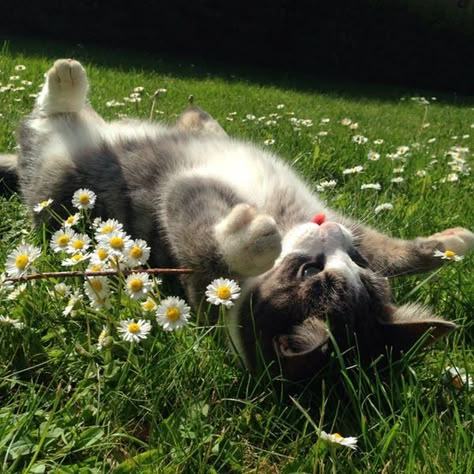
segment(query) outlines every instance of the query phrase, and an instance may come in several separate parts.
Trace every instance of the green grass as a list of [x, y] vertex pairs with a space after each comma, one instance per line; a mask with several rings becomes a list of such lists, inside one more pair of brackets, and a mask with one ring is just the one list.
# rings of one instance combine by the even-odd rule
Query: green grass
[[[155, 325], [149, 338], [133, 347], [116, 339], [112, 347], [99, 352], [95, 346], [103, 323], [129, 317], [143, 317], [138, 306], [117, 297], [111, 310], [95, 312], [84, 303], [74, 318], [61, 316], [66, 302], [49, 295], [54, 281], [39, 280], [13, 300], [1, 294], [0, 313], [27, 323], [21, 331], [0, 323], [0, 472], [114, 473], [222, 473], [235, 472], [286, 473], [320, 472], [399, 473], [464, 473], [473, 471], [473, 390], [457, 390], [441, 381], [446, 366], [454, 365], [474, 370], [473, 335], [474, 266], [472, 257], [450, 264], [425, 281], [426, 275], [392, 281], [396, 302], [417, 301], [431, 306], [437, 314], [457, 323], [460, 330], [422, 354], [412, 354], [382, 373], [351, 367], [339, 367], [337, 360], [315, 382], [287, 393], [271, 381], [249, 377], [221, 342], [217, 328], [192, 325], [178, 332], [165, 333]], [[473, 175], [460, 173], [458, 182], [442, 182], [452, 172], [445, 153], [454, 145], [474, 148], [474, 104], [466, 98], [393, 88], [305, 78], [275, 79], [276, 73], [255, 74], [170, 59], [161, 60], [131, 52], [117, 53], [60, 45], [42, 45], [16, 40], [4, 47], [0, 59], [0, 87], [25, 80], [33, 82], [23, 90], [0, 92], [0, 151], [14, 151], [14, 131], [19, 119], [31, 110], [34, 99], [28, 95], [37, 92], [46, 70], [55, 58], [73, 55], [85, 64], [92, 84], [90, 101], [107, 120], [124, 113], [131, 117], [149, 118], [154, 90], [167, 89], [155, 102], [154, 118], [172, 123], [193, 94], [196, 104], [209, 111], [231, 135], [261, 143], [274, 138], [272, 149], [289, 161], [314, 187], [323, 179], [337, 179], [337, 186], [322, 193], [332, 206], [394, 236], [411, 238], [459, 225], [474, 229]], [[30, 230], [30, 222], [18, 196], [0, 200], [0, 266], [22, 238], [41, 244], [43, 237]], [[357, 452], [340, 449], [334, 455], [318, 438], [319, 429], [359, 437]], [[107, 108], [106, 101], [121, 100], [142, 85], [141, 102]], [[405, 145], [411, 147], [405, 163], [391, 161], [386, 155]], [[314, 125], [295, 130], [290, 118], [311, 119]], [[404, 165], [403, 184], [392, 183], [393, 169]], [[59, 260], [43, 255], [43, 267], [59, 269]], [[343, 169], [363, 164], [364, 173], [344, 176]], [[339, 122], [347, 116], [360, 125], [354, 132]], [[382, 190], [359, 190], [362, 183], [380, 182]], [[368, 143], [359, 146], [350, 140], [355, 133], [369, 138]], [[392, 202], [393, 210], [375, 214], [377, 204]], [[432, 102], [425, 107], [410, 98], [423, 95]], [[366, 159], [370, 149], [382, 154], [378, 162]], [[14, 71], [18, 63], [26, 66], [25, 71]], [[417, 176], [417, 170], [426, 170], [426, 176]], [[472, 152], [465, 157], [472, 166]], [[68, 282], [80, 288], [80, 281]]]

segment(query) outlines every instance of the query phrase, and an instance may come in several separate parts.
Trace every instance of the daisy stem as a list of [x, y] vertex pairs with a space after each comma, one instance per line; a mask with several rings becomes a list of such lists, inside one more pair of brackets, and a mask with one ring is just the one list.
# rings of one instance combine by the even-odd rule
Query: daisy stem
[[336, 451], [336, 447], [334, 446], [330, 446], [329, 448], [331, 460], [332, 468], [332, 472], [333, 474], [337, 474], [336, 464], [337, 462]]
[[88, 350], [90, 354], [92, 351], [91, 333], [90, 326], [90, 322], [88, 317], [86, 317], [86, 326], [87, 332], [88, 346]]

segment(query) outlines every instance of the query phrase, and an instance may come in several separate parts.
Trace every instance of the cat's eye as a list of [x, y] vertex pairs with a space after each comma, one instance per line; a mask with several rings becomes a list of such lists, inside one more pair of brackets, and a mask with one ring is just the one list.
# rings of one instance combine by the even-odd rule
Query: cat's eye
[[322, 272], [324, 267], [324, 265], [320, 264], [317, 262], [309, 262], [302, 265], [299, 270], [298, 273], [299, 278], [304, 279], [309, 278]]
[[312, 266], [308, 266], [303, 270], [302, 275], [305, 278], [307, 278], [315, 275], [321, 272], [321, 269], [315, 266], [311, 265]]

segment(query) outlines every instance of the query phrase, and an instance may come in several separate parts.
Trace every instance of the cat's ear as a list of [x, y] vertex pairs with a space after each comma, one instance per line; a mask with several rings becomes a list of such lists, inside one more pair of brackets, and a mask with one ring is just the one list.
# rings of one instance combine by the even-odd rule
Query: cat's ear
[[282, 372], [285, 378], [292, 380], [300, 380], [313, 375], [327, 363], [329, 354], [329, 333], [326, 324], [321, 320], [314, 318], [308, 318], [300, 324], [296, 326], [291, 334], [284, 334], [274, 337], [273, 342], [274, 349], [278, 357]]
[[432, 314], [428, 308], [415, 304], [408, 304], [399, 307], [394, 310], [386, 320], [379, 320], [382, 337], [386, 346], [390, 348], [393, 348], [394, 352], [406, 352], [412, 347], [421, 339], [423, 339], [422, 346], [425, 347], [456, 329], [456, 324], [437, 317]]
[[196, 106], [192, 106], [184, 111], [176, 123], [175, 127], [181, 131], [193, 133], [198, 133], [206, 135], [227, 136], [227, 134], [218, 122], [208, 113]]

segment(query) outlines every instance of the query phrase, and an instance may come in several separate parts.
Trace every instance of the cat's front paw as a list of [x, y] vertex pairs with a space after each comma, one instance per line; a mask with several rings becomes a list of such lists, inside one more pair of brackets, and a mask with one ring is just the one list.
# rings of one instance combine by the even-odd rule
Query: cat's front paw
[[71, 59], [58, 59], [48, 72], [46, 77], [46, 81], [40, 94], [37, 100], [37, 104], [42, 111], [48, 115], [57, 113], [78, 112], [84, 107], [88, 86], [88, 82], [86, 72], [83, 67], [78, 61]]
[[474, 233], [464, 228], [456, 227], [431, 235], [426, 240], [438, 242], [441, 244], [440, 250], [445, 251], [451, 251], [458, 255], [464, 255], [474, 249]]
[[264, 214], [259, 214], [256, 209], [246, 204], [238, 204], [215, 228], [215, 236], [224, 259], [231, 270], [243, 276], [256, 276], [270, 269], [281, 252], [281, 236], [274, 220], [271, 216]]

